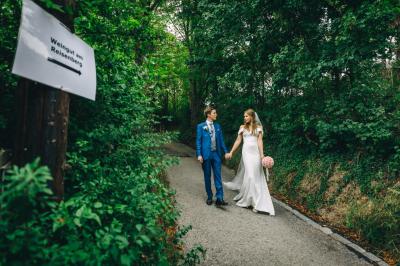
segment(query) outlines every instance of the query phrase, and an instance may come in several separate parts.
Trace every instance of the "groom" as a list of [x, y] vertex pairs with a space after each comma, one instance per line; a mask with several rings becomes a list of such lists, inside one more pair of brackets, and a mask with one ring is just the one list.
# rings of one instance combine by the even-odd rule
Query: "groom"
[[206, 121], [197, 125], [196, 142], [196, 155], [198, 160], [202, 165], [204, 175], [205, 187], [207, 194], [207, 205], [211, 205], [213, 196], [211, 188], [211, 168], [213, 169], [214, 177], [214, 182], [216, 190], [216, 200], [215, 205], [220, 206], [227, 205], [223, 198], [223, 190], [221, 174], [221, 168], [222, 156], [227, 156], [228, 152], [224, 142], [221, 126], [214, 122], [217, 117], [216, 109], [212, 107], [205, 107], [204, 114], [206, 117]]

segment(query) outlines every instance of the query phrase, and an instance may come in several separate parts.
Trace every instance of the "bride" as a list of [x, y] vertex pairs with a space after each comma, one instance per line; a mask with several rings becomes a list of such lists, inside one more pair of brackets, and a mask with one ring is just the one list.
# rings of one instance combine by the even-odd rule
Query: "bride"
[[256, 112], [252, 109], [249, 109], [244, 112], [244, 125], [241, 125], [238, 132], [238, 136], [232, 148], [231, 152], [227, 154], [227, 158], [231, 158], [233, 154], [237, 149], [243, 138], [242, 158], [236, 175], [231, 182], [224, 182], [224, 184], [228, 189], [235, 190], [239, 190], [239, 194], [234, 197], [234, 200], [237, 201], [236, 205], [242, 207], [248, 207], [252, 206], [254, 212], [266, 212], [271, 215], [275, 215], [273, 204], [270, 196], [261, 162], [264, 156], [263, 149], [263, 140], [262, 142], [263, 131], [261, 123]]

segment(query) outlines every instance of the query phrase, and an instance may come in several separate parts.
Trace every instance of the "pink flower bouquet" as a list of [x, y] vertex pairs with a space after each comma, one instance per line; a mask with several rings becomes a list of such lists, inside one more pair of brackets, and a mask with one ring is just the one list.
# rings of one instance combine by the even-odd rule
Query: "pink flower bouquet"
[[274, 162], [273, 158], [269, 156], [265, 156], [262, 160], [262, 166], [266, 168], [272, 168], [274, 164]]

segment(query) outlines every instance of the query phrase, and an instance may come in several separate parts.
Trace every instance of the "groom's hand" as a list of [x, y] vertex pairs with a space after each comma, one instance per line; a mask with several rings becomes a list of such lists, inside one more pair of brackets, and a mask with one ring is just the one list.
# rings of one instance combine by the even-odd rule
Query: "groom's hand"
[[198, 156], [198, 158], [197, 158], [200, 163], [203, 163], [203, 157], [202, 156]]

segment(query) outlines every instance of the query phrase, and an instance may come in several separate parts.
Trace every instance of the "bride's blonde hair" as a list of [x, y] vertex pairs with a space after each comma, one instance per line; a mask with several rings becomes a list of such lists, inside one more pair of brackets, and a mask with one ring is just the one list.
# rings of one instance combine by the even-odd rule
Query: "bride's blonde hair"
[[244, 128], [251, 132], [251, 134], [255, 135], [257, 131], [257, 127], [258, 125], [256, 121], [255, 112], [253, 109], [247, 109], [244, 113], [250, 116], [251, 117], [251, 121], [248, 123], [247, 124], [245, 120], [244, 123]]

